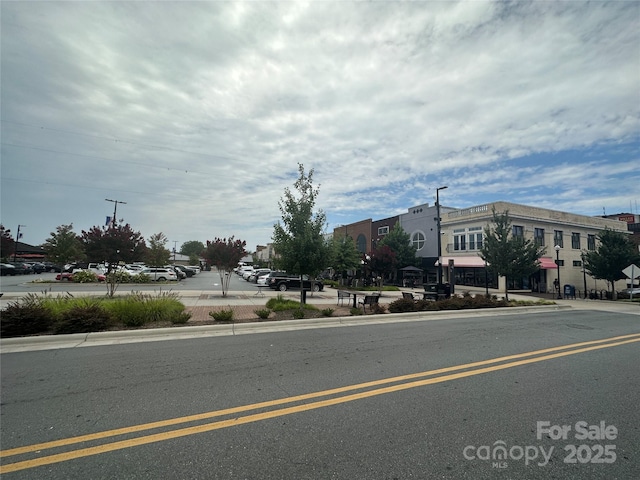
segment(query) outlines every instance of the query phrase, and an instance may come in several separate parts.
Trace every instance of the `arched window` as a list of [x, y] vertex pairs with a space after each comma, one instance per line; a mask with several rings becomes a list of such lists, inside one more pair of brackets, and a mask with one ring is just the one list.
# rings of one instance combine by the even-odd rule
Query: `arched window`
[[367, 242], [366, 238], [363, 234], [359, 234], [356, 241], [356, 246], [357, 250], [361, 253], [366, 253], [367, 247]]
[[417, 250], [421, 250], [424, 246], [425, 242], [425, 234], [419, 231], [413, 234], [411, 239], [412, 245], [416, 247]]

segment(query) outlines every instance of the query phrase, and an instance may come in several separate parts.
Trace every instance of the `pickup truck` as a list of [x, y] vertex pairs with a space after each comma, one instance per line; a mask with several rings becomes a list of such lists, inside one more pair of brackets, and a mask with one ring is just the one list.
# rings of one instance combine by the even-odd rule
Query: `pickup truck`
[[[271, 272], [271, 273], [267, 280], [267, 285], [274, 290], [285, 291], [292, 289], [300, 289], [300, 276], [292, 275], [282, 272]], [[322, 280], [314, 280], [313, 285], [308, 275], [302, 275], [302, 285], [305, 290], [311, 290], [315, 292], [322, 291], [324, 287]]]

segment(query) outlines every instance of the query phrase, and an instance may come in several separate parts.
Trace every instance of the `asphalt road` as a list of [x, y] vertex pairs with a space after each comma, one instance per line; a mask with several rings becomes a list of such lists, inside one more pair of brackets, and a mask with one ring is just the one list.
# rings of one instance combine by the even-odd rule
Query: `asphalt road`
[[[2, 479], [433, 479], [555, 478], [560, 479], [640, 479], [640, 428], [638, 366], [640, 358], [639, 316], [619, 313], [562, 310], [540, 314], [474, 318], [473, 313], [447, 320], [297, 331], [7, 354], [2, 354]], [[485, 460], [495, 450], [497, 459]]]

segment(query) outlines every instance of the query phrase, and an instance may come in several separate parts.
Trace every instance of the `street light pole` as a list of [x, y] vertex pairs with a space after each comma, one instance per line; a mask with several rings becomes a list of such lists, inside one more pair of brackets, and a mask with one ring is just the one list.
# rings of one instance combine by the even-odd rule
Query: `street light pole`
[[25, 225], [21, 225], [19, 224], [18, 226], [15, 243], [14, 248], [14, 252], [13, 261], [16, 262], [18, 247], [18, 243], [21, 236], [20, 232], [20, 228], [23, 227], [27, 226]]
[[587, 283], [586, 276], [585, 261], [585, 257], [584, 253], [581, 253], [582, 267], [583, 274], [584, 290], [584, 299], [588, 298], [587, 297]]
[[436, 189], [436, 207], [437, 219], [436, 217], [437, 225], [437, 233], [438, 267], [438, 289], [442, 284], [442, 277], [443, 271], [442, 267], [441, 236], [441, 223], [440, 212], [439, 191], [448, 188], [448, 186], [444, 186]]
[[116, 200], [109, 199], [105, 199], [105, 201], [112, 202], [114, 203], [114, 212], [112, 220], [112, 228], [115, 229], [116, 223], [117, 207], [118, 203], [122, 204], [126, 204], [127, 202]]
[[562, 299], [561, 291], [560, 272], [560, 267], [559, 252], [561, 247], [558, 245], [555, 246], [556, 254], [557, 275], [558, 287], [558, 299]]

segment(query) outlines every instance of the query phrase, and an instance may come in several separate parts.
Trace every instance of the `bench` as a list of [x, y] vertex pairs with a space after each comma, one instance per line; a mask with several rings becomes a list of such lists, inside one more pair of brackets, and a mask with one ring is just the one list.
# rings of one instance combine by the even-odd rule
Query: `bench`
[[351, 295], [351, 293], [350, 292], [338, 290], [338, 300], [337, 305], [339, 305], [343, 306], [343, 304], [345, 297], [348, 301]]
[[408, 292], [402, 292], [403, 299], [408, 300], [414, 301], [414, 297], [412, 293]]
[[359, 301], [358, 303], [362, 304], [364, 312], [366, 313], [366, 306], [369, 305], [371, 311], [374, 305], [378, 305], [379, 295], [366, 295], [363, 300]]

